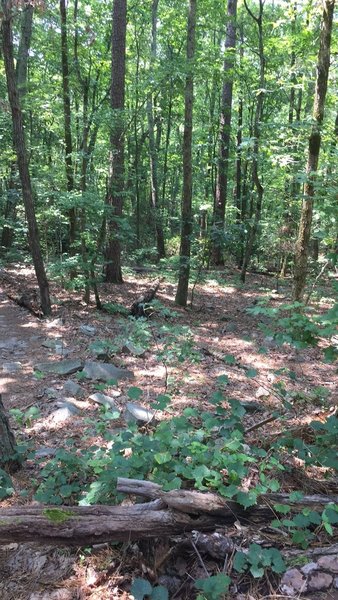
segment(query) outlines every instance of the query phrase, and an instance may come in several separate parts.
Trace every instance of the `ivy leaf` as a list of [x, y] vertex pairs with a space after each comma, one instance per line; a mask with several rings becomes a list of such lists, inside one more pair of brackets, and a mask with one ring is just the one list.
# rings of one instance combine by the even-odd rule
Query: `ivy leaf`
[[259, 578], [263, 576], [264, 574], [264, 568], [259, 566], [255, 564], [250, 567], [250, 571], [254, 578]]
[[236, 359], [234, 355], [230, 354], [228, 354], [223, 357], [224, 362], [225, 362], [230, 365], [234, 365], [236, 363]]
[[248, 493], [240, 491], [238, 493], [236, 498], [238, 502], [239, 503], [245, 508], [247, 508], [256, 504], [257, 498], [257, 494], [253, 490], [249, 492]]
[[133, 400], [139, 400], [143, 393], [141, 389], [133, 386], [134, 387], [129, 388], [128, 393], [127, 393], [129, 398]]
[[169, 600], [169, 594], [167, 588], [161, 585], [154, 587], [151, 594], [151, 600]]
[[235, 555], [233, 563], [233, 566], [236, 571], [240, 573], [244, 572], [246, 568], [247, 564], [247, 556], [245, 553], [238, 551]]
[[170, 453], [168, 452], [159, 452], [161, 453], [156, 453], [154, 456], [155, 461], [159, 464], [164, 464], [170, 462], [172, 458]]
[[229, 577], [222, 573], [205, 579], [199, 579], [195, 581], [195, 586], [204, 593], [206, 597], [215, 600], [219, 599], [228, 591], [231, 580]]
[[143, 600], [145, 596], [150, 595], [151, 595], [152, 591], [152, 587], [150, 583], [146, 580], [142, 578], [136, 578], [133, 582], [130, 590], [132, 595], [134, 596], [135, 600]]
[[251, 378], [255, 378], [258, 373], [257, 369], [253, 368], [250, 368], [246, 369], [246, 377]]
[[274, 504], [273, 508], [274, 508], [275, 511], [282, 514], [286, 514], [290, 512], [291, 508], [289, 505], [279, 504]]

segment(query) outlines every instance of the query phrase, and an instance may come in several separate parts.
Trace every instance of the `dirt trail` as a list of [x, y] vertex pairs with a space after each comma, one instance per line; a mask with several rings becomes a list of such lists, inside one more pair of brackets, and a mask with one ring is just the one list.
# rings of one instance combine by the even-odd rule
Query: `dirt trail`
[[0, 286], [0, 359], [1, 363], [0, 380], [0, 389], [6, 408], [16, 407], [21, 408], [32, 402], [32, 394], [37, 382], [32, 377], [32, 367], [35, 362], [44, 358], [44, 349], [41, 345], [44, 333], [43, 324], [25, 309], [18, 306], [8, 298], [4, 290]]

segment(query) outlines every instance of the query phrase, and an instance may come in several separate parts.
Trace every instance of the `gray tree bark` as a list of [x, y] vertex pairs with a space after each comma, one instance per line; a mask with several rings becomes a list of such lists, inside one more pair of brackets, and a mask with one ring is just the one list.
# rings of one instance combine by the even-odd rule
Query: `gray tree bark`
[[295, 247], [293, 297], [295, 301], [302, 301], [304, 293], [306, 282], [308, 262], [309, 244], [310, 240], [315, 192], [315, 176], [318, 166], [319, 156], [321, 141], [321, 128], [323, 123], [325, 102], [330, 62], [330, 53], [333, 17], [335, 0], [323, 0], [323, 11], [317, 65], [317, 72], [313, 111], [313, 123], [311, 132], [309, 138], [307, 168], [307, 180], [304, 187], [304, 193], [297, 239]]
[[7, 84], [8, 96], [12, 114], [13, 136], [13, 142], [17, 157], [24, 204], [27, 218], [30, 247], [35, 271], [40, 292], [41, 306], [44, 315], [49, 315], [51, 311], [49, 288], [41, 251], [38, 225], [37, 224], [32, 190], [24, 131], [23, 119], [14, 65], [14, 58], [12, 32], [12, 3], [7, 0], [1, 0], [1, 4], [3, 13], [2, 28], [2, 42]]
[[193, 102], [193, 62], [195, 51], [196, 8], [196, 0], [189, 0], [189, 10], [187, 32], [187, 72], [185, 86], [185, 109], [184, 126], [183, 149], [183, 183], [182, 204], [181, 227], [180, 260], [179, 278], [175, 301], [179, 306], [186, 306], [187, 302], [190, 268], [191, 243], [192, 229], [192, 136]]
[[122, 217], [123, 211], [124, 177], [124, 115], [125, 89], [126, 37], [127, 13], [127, 0], [114, 0], [113, 7], [112, 42], [112, 71], [111, 94], [112, 126], [110, 138], [110, 164], [107, 203], [107, 231], [105, 280], [111, 283], [123, 283], [121, 265], [121, 243], [119, 237], [120, 231], [118, 220]]

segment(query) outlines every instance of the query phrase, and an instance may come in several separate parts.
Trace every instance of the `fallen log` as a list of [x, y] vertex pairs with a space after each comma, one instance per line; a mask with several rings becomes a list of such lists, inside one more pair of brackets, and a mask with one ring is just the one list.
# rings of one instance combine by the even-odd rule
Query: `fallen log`
[[0, 544], [11, 542], [34, 542], [42, 544], [77, 546], [81, 546], [114, 541], [129, 541], [139, 539], [176, 535], [196, 529], [202, 531], [211, 531], [216, 527], [218, 521], [215, 517], [203, 515], [197, 518], [176, 511], [168, 510], [160, 500], [131, 506], [105, 506], [97, 505], [88, 507], [82, 506], [67, 507], [63, 506], [23, 506], [0, 509]]
[[245, 524], [265, 523], [276, 516], [273, 504], [288, 504], [296, 511], [308, 506], [313, 510], [322, 510], [328, 503], [338, 503], [338, 497], [316, 495], [303, 497], [301, 500], [291, 501], [287, 494], [265, 494], [259, 498], [259, 504], [247, 509], [232, 501], [228, 501], [217, 494], [185, 490], [163, 491], [159, 485], [151, 482], [119, 478], [117, 485], [117, 491], [150, 498], [150, 502], [132, 505], [114, 506], [76, 506], [72, 507], [60, 506], [24, 506], [0, 509], [0, 543], [33, 541], [40, 543], [79, 546], [115, 541], [129, 541], [143, 538], [166, 537], [192, 531], [212, 531], [217, 527], [231, 525], [238, 520]]

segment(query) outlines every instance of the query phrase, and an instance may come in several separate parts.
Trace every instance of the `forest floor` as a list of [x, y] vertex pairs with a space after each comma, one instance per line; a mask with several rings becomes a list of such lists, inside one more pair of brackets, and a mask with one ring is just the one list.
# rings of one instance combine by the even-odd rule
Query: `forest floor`
[[[249, 411], [245, 417], [246, 428], [264, 419], [282, 406], [277, 383], [287, 382], [288, 397], [293, 407], [283, 427], [304, 427], [313, 419], [324, 419], [334, 411], [338, 403], [336, 366], [323, 361], [323, 341], [316, 347], [297, 349], [287, 344], [278, 345], [273, 338], [261, 329], [262, 322], [268, 323], [267, 318], [248, 313], [247, 309], [266, 297], [269, 307], [277, 307], [290, 300], [290, 285], [286, 279], [278, 293], [274, 292], [275, 278], [263, 275], [248, 274], [246, 286], [238, 286], [236, 272], [216, 273], [194, 288], [194, 306], [185, 310], [174, 305], [175, 285], [169, 280], [162, 281], [157, 296], [162, 305], [151, 318], [145, 335], [140, 324], [132, 340], [130, 321], [126, 317], [97, 311], [94, 304], [85, 305], [79, 294], [68, 292], [52, 284], [53, 316], [48, 320], [39, 319], [8, 298], [35, 286], [32, 270], [13, 266], [0, 273], [0, 358], [4, 367], [0, 381], [0, 390], [6, 410], [17, 409], [24, 413], [33, 406], [39, 409], [39, 418], [24, 425], [11, 417], [11, 424], [19, 440], [30, 444], [30, 451], [67, 447], [67, 439], [76, 439], [80, 449], [89, 418], [95, 422], [100, 407], [88, 398], [98, 389], [92, 380], [79, 380], [85, 396], [72, 402], [78, 411], [63, 423], [49, 417], [57, 409], [65, 380], [77, 377], [44, 374], [41, 378], [34, 372], [33, 365], [50, 360], [60, 361], [62, 357], [42, 344], [47, 340], [61, 341], [69, 359], [96, 360], [91, 344], [98, 340], [111, 340], [113, 347], [111, 362], [134, 373], [133, 385], [144, 391], [138, 403], [147, 408], [161, 393], [171, 396], [171, 414], [181, 414], [186, 407], [208, 409], [208, 400], [217, 388], [217, 377], [227, 375], [226, 397], [259, 405], [259, 412]], [[152, 571], [153, 564], [141, 544], [106, 545], [91, 552], [66, 550], [14, 543], [0, 547], [0, 597], [4, 600], [68, 600], [77, 598], [128, 600], [131, 580]], [[100, 290], [102, 302], [118, 303], [129, 309], [133, 303], [149, 286], [154, 274], [134, 274], [130, 270], [122, 286], [102, 284]], [[42, 463], [30, 458], [13, 477], [15, 494], [0, 503], [4, 507], [32, 502]], [[195, 578], [198, 559], [192, 548], [183, 556], [175, 556], [176, 564], [166, 571], [166, 560], [161, 561], [162, 578]], [[285, 597], [270, 583], [270, 596], [265, 589], [260, 593], [253, 582], [231, 597], [241, 599]], [[173, 344], [182, 343], [184, 359], [181, 363], [168, 346], [165, 350], [158, 329], [168, 324], [174, 327]], [[279, 435], [281, 423], [275, 420], [253, 431], [247, 442], [251, 444]], [[282, 491], [302, 488], [305, 493], [324, 492], [326, 487], [313, 489], [307, 477], [300, 486], [299, 474], [285, 475]], [[123, 415], [130, 381], [118, 381], [116, 403]], [[327, 300], [312, 306], [317, 313], [331, 308], [330, 294], [327, 290]], [[123, 350], [124, 344], [142, 345], [142, 357]], [[311, 596], [315, 598], [338, 599], [338, 590]], [[170, 598], [191, 598], [183, 591], [173, 593]], [[95, 334], [91, 338], [82, 326], [95, 327]], [[103, 444], [98, 434], [90, 439], [91, 444]], [[114, 347], [114, 342], [122, 347], [118, 352]], [[184, 339], [193, 343], [184, 347]]]

